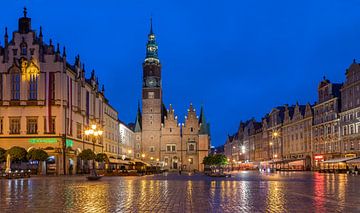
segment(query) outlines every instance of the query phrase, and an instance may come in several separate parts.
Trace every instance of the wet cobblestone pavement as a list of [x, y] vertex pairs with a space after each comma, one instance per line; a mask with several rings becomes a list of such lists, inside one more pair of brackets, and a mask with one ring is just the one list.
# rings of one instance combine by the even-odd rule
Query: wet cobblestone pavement
[[101, 181], [93, 182], [85, 181], [85, 177], [80, 176], [66, 177], [33, 177], [29, 179], [15, 180], [0, 179], [0, 186], [1, 197], [0, 204], [0, 212], [132, 212], [360, 212], [360, 176], [352, 176], [344, 174], [292, 173], [260, 174], [256, 172], [241, 172], [230, 178], [212, 178], [200, 175], [189, 176], [185, 174], [181, 176], [175, 174], [140, 177], [104, 177]]

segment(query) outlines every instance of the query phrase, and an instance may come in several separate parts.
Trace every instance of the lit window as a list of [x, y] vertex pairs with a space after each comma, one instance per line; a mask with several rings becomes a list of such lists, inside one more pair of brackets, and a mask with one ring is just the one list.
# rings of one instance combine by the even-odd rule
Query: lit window
[[32, 75], [30, 76], [29, 87], [29, 100], [36, 100], [37, 98], [37, 77], [36, 75]]
[[155, 147], [153, 146], [150, 147], [150, 152], [155, 152]]
[[10, 126], [10, 134], [20, 134], [20, 118], [10, 118], [9, 122]]
[[148, 92], [148, 98], [150, 99], [154, 99], [154, 92]]
[[27, 134], [37, 134], [37, 118], [28, 118], [27, 121]]
[[77, 127], [76, 134], [78, 139], [81, 139], [82, 137], [82, 124], [81, 123], [77, 123]]

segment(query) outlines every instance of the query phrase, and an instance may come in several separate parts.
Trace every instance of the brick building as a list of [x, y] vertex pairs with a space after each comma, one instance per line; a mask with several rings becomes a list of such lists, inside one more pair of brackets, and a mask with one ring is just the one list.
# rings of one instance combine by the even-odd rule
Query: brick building
[[161, 81], [162, 77], [161, 64], [158, 55], [158, 46], [151, 26], [146, 49], [146, 56], [143, 65], [142, 107], [142, 113], [139, 106], [135, 124], [136, 157], [140, 158], [144, 161], [150, 164], [160, 166], [166, 169], [175, 170], [181, 169], [186, 170], [203, 170], [202, 159], [207, 156], [210, 148], [210, 142], [209, 125], [206, 121], [203, 109], [202, 107], [198, 118], [193, 104], [190, 104], [187, 115], [184, 123], [179, 123], [171, 104], [167, 110], [164, 104], [162, 94], [162, 85]]

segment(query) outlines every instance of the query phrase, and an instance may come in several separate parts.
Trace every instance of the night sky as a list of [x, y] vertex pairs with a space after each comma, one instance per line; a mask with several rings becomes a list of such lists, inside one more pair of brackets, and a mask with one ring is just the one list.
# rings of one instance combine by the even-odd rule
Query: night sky
[[[28, 16], [32, 18], [32, 27], [37, 30], [42, 26], [45, 42], [51, 38], [67, 48], [68, 61], [73, 63], [75, 55], [79, 54], [86, 67], [87, 77], [94, 68], [101, 82], [105, 85], [106, 95], [112, 105], [118, 110], [120, 119], [128, 123], [134, 121], [138, 101], [141, 97], [142, 69], [150, 18], [152, 14], [154, 29], [159, 47], [159, 55], [162, 65], [164, 104], [172, 104], [181, 122], [184, 122], [184, 117], [191, 101], [198, 111], [203, 104], [208, 121], [211, 123], [212, 145], [224, 144], [227, 134], [236, 132], [240, 120], [246, 120], [252, 117], [259, 119], [277, 105], [315, 102], [317, 97], [317, 85], [324, 75], [334, 82], [343, 82], [345, 70], [355, 58], [360, 60], [360, 0], [288, 1], [249, 0], [245, 1], [179, 1], [149, 1], [141, 0], [121, 1], [117, 0], [95, 1], [52, 1], [34, 0], [28, 1], [18, 0], [2, 2], [0, 26], [3, 33], [6, 25], [10, 33], [17, 28], [17, 19], [21, 16], [24, 5], [28, 8]], [[1, 38], [1, 45], [5, 44]]]

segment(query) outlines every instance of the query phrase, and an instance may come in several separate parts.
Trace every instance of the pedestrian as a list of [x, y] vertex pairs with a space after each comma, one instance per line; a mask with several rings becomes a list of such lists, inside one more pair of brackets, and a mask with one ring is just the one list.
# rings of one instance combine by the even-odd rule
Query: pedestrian
[[181, 175], [181, 169], [179, 169], [179, 175]]
[[358, 167], [356, 165], [354, 170], [356, 175], [358, 174]]

